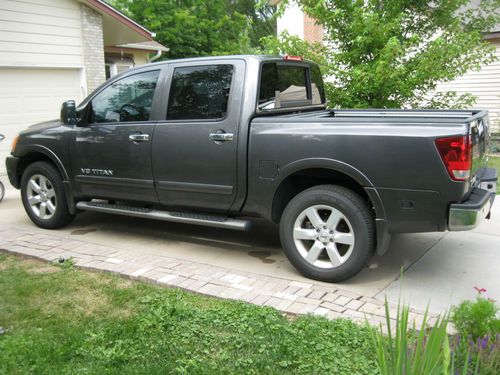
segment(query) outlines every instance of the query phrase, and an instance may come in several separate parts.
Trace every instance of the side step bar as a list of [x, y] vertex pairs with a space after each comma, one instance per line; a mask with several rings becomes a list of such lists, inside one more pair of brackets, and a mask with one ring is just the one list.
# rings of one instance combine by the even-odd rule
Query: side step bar
[[212, 227], [224, 228], [236, 230], [246, 231], [250, 229], [251, 221], [229, 218], [224, 216], [207, 214], [183, 212], [166, 211], [153, 209], [116, 204], [112, 204], [101, 202], [87, 202], [81, 201], [76, 204], [77, 209], [105, 213], [109, 213], [127, 216], [152, 219], [173, 222], [186, 223]]

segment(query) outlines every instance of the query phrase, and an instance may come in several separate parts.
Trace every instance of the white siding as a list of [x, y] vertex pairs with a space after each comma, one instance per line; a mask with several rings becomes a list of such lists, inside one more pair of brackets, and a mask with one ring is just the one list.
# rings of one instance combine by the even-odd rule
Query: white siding
[[494, 132], [500, 132], [500, 40], [495, 40], [491, 42], [496, 46], [496, 55], [498, 59], [495, 63], [482, 67], [479, 72], [470, 72], [459, 78], [453, 81], [438, 85], [437, 91], [455, 91], [461, 94], [466, 93], [470, 93], [477, 97], [475, 108], [486, 109], [490, 112], [490, 122], [493, 126]]
[[79, 102], [82, 98], [80, 85], [81, 69], [66, 69], [58, 68], [54, 69], [44, 68], [35, 69], [31, 68], [0, 68], [0, 133], [5, 135], [6, 139], [0, 144], [0, 175], [5, 167], [4, 159], [8, 154], [12, 140], [17, 133], [32, 124], [58, 118], [61, 105], [63, 101], [73, 99]]
[[277, 34], [280, 35], [284, 31], [288, 32], [288, 34], [296, 36], [303, 39], [304, 37], [304, 15], [301, 9], [298, 4], [292, 2], [287, 6], [283, 15], [277, 19]]
[[82, 67], [82, 36], [79, 3], [73, 0], [0, 0], [0, 66], [65, 67]]

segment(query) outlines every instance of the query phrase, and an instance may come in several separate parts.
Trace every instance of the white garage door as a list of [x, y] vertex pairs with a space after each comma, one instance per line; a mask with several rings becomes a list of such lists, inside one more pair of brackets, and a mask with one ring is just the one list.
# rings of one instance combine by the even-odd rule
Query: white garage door
[[58, 118], [61, 105], [63, 101], [73, 99], [79, 103], [82, 98], [80, 84], [80, 69], [45, 69], [23, 68], [0, 68], [0, 133], [7, 137], [0, 145], [0, 173], [6, 169], [4, 160], [10, 151], [10, 146], [13, 138], [19, 131], [34, 123]]

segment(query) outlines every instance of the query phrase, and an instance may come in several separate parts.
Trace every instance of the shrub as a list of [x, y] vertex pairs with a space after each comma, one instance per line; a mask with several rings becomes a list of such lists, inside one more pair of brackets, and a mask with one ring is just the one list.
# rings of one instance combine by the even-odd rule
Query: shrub
[[474, 342], [488, 334], [493, 335], [500, 333], [500, 320], [497, 318], [498, 308], [493, 300], [486, 298], [484, 294], [487, 290], [475, 287], [478, 293], [475, 301], [464, 301], [458, 306], [452, 309], [451, 321], [454, 325], [459, 335], [462, 337], [471, 338]]
[[486, 290], [482, 288], [474, 287], [478, 293], [475, 301], [464, 301], [458, 306], [452, 309], [451, 319], [457, 331], [452, 347], [453, 357], [455, 360], [457, 370], [462, 374], [469, 374], [469, 369], [475, 369], [482, 375], [496, 375], [500, 373], [500, 321], [497, 317], [498, 309], [494, 300], [488, 299], [485, 294]]

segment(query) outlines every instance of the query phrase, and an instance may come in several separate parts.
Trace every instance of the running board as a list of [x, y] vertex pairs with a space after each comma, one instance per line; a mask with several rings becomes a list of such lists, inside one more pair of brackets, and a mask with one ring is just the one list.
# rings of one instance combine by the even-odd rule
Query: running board
[[194, 224], [199, 225], [245, 231], [249, 230], [251, 225], [251, 221], [229, 218], [225, 216], [197, 213], [166, 211], [153, 209], [116, 204], [112, 204], [101, 202], [87, 202], [81, 201], [76, 204], [76, 208], [81, 210], [116, 214], [120, 215], [174, 222]]

